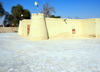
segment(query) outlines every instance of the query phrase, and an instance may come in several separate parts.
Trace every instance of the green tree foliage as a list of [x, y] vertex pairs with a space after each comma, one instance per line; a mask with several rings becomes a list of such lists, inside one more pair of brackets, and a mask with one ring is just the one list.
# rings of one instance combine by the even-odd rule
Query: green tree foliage
[[[19, 20], [23, 19], [21, 18], [26, 19], [30, 19], [30, 15], [31, 17], [30, 12], [29, 10], [22, 8], [24, 7], [18, 4], [17, 5], [17, 6], [13, 6], [11, 12], [14, 18], [13, 18], [12, 22], [12, 26], [18, 26], [19, 22]], [[20, 16], [23, 15], [23, 17]]]
[[28, 19], [30, 19], [30, 15], [31, 17], [29, 10], [25, 9], [23, 11], [23, 18]]
[[9, 27], [7, 26], [11, 26], [13, 18], [14, 18], [13, 15], [12, 15], [7, 12], [5, 13], [4, 26]]
[[23, 7], [22, 6], [18, 4], [17, 6], [13, 6], [11, 12], [14, 17], [15, 18], [16, 18], [20, 19], [21, 15], [23, 12]]
[[12, 21], [12, 22], [11, 26], [15, 27], [13, 26], [18, 26], [19, 20], [20, 19], [14, 18]]
[[[21, 18], [26, 19], [30, 19], [30, 17], [31, 15], [29, 10], [22, 8], [24, 7], [18, 4], [17, 5], [12, 7], [11, 12], [13, 14], [10, 14], [4, 10], [4, 9], [1, 2], [0, 3], [0, 17], [4, 16], [5, 14], [5, 18], [3, 24], [4, 22], [4, 26], [18, 26], [19, 22], [19, 20], [23, 19]], [[20, 16], [23, 15], [23, 17]]]
[[[22, 8], [24, 7], [18, 4], [17, 5], [12, 7], [11, 12], [12, 14], [7, 13], [9, 12], [5, 12], [5, 16], [4, 25], [8, 27], [8, 26], [12, 26], [15, 27], [19, 25], [19, 20], [22, 20], [22, 18], [25, 19], [30, 19], [30, 15], [31, 17], [30, 12], [30, 11], [26, 9]], [[23, 15], [23, 17], [20, 16]]]
[[44, 13], [45, 17], [50, 17], [52, 12], [56, 13], [55, 9], [53, 8], [55, 7], [50, 6], [49, 3], [45, 3], [47, 4], [43, 5], [43, 8], [42, 13]]
[[5, 13], [5, 11], [3, 7], [1, 1], [0, 4], [0, 17], [2, 17]]
[[61, 16], [59, 16], [51, 15], [50, 18], [61, 18]]

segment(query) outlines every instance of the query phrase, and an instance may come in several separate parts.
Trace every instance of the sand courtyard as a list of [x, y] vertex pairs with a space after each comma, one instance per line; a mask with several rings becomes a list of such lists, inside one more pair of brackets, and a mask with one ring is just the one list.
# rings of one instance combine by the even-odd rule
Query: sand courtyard
[[100, 72], [100, 39], [86, 38], [75, 38], [57, 39], [52, 40], [36, 41], [32, 41], [28, 39], [25, 37], [18, 36], [18, 34], [16, 33], [0, 33], [0, 72]]

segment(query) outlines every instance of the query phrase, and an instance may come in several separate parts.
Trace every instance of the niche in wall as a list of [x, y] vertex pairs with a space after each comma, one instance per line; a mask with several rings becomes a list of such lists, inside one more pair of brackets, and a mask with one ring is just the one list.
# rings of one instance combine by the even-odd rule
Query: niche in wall
[[29, 35], [30, 29], [30, 25], [27, 25], [27, 35]]
[[75, 34], [76, 32], [76, 30], [74, 29], [72, 29], [72, 34]]

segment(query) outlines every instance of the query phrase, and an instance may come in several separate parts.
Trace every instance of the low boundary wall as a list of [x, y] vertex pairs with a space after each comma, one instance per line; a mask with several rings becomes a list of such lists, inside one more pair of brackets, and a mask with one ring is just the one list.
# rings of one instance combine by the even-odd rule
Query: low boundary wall
[[11, 33], [18, 32], [18, 27], [0, 27], [0, 33]]

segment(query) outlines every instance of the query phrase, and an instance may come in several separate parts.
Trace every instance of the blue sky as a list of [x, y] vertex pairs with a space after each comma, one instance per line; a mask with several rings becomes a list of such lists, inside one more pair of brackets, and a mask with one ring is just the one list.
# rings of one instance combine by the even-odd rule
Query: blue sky
[[63, 18], [68, 18], [68, 16], [73, 18], [77, 16], [82, 19], [91, 18], [100, 18], [100, 0], [5, 0], [0, 0], [3, 4], [3, 6], [6, 11], [11, 12], [11, 7], [17, 5], [18, 4], [22, 5], [25, 9], [27, 9], [32, 13], [36, 13], [37, 12], [36, 7], [34, 4], [35, 1], [37, 1], [39, 4], [39, 13], [42, 9], [43, 4], [46, 4], [44, 3], [49, 2], [51, 6], [53, 6], [55, 8], [56, 12], [55, 16], [56, 15], [58, 15], [62, 17]]

